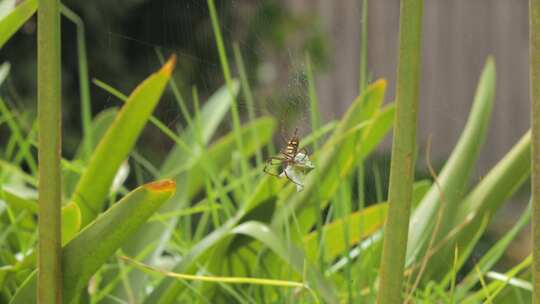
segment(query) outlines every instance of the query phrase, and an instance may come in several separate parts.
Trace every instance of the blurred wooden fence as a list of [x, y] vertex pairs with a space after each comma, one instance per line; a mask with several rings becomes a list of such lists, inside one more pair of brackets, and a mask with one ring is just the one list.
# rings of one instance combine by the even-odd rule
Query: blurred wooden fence
[[[487, 141], [480, 160], [480, 175], [502, 157], [528, 128], [529, 121], [528, 48], [528, 0], [425, 0], [424, 21], [423, 65], [419, 119], [419, 147], [424, 151], [428, 133], [433, 135], [432, 157], [442, 159], [450, 153], [465, 123], [479, 76], [487, 56], [494, 55], [497, 68], [497, 89], [494, 109]], [[335, 117], [344, 111], [357, 94], [360, 24], [366, 21], [360, 19], [361, 0], [285, 0], [294, 10], [318, 12], [330, 38], [332, 55], [332, 69], [317, 78], [320, 97], [325, 118]], [[369, 69], [373, 79], [384, 77], [390, 82], [387, 100], [392, 100], [394, 93], [396, 56], [399, 13], [399, 0], [370, 0], [368, 17], [369, 39]]]

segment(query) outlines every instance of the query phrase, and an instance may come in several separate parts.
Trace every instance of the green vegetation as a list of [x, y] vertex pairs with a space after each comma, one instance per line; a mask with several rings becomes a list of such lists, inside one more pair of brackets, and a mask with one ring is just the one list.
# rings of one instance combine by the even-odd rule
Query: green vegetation
[[[487, 133], [495, 94], [496, 61], [489, 57], [480, 75], [474, 100], [463, 132], [440, 172], [435, 172], [426, 151], [431, 179], [414, 180], [414, 167], [417, 150], [415, 139], [420, 60], [422, 1], [402, 1], [397, 96], [396, 103], [383, 103], [388, 85], [383, 79], [368, 83], [367, 58], [367, 20], [363, 20], [359, 93], [341, 118], [325, 123], [320, 117], [316, 81], [315, 54], [305, 53], [305, 71], [311, 131], [300, 139], [300, 148], [307, 148], [316, 168], [306, 174], [303, 191], [298, 192], [294, 183], [263, 173], [264, 159], [282, 148], [271, 141], [280, 131], [280, 118], [259, 115], [253, 106], [257, 98], [239, 45], [223, 38], [214, 1], [208, 0], [208, 13], [223, 76], [223, 86], [201, 103], [196, 86], [189, 93], [175, 82], [175, 55], [166, 61], [160, 50], [155, 51], [162, 66], [127, 94], [100, 79], [93, 79], [91, 83], [113, 97], [121, 108], [109, 107], [92, 117], [83, 20], [75, 12], [57, 2], [25, 0], [0, 19], [0, 47], [38, 10], [40, 22], [57, 19], [61, 13], [76, 25], [82, 131], [77, 151], [71, 158], [60, 154], [60, 69], [58, 21], [39, 26], [39, 117], [26, 120], [7, 95], [0, 98], [0, 131], [5, 133], [0, 150], [0, 303], [58, 303], [102, 303], [399, 303], [529, 303], [538, 278], [537, 273], [538, 237], [533, 254], [501, 273], [494, 268], [518, 234], [538, 212], [537, 196], [510, 229], [478, 258], [470, 258], [496, 212], [525, 185], [532, 170], [530, 150], [539, 142], [537, 129], [526, 133], [478, 183], [470, 178]], [[369, 158], [393, 128], [394, 134], [388, 203], [384, 198], [380, 171], [373, 166], [377, 202], [366, 202], [365, 179], [372, 174]], [[138, 151], [144, 131], [152, 128], [164, 134], [172, 146], [165, 158], [155, 162]], [[153, 116], [154, 109], [169, 90], [187, 124], [177, 129]], [[540, 87], [536, 83], [536, 39], [531, 39], [533, 93]], [[10, 73], [9, 63], [0, 65], [0, 89]], [[241, 117], [238, 99], [246, 99], [248, 117]], [[539, 15], [532, 13], [530, 26], [537, 28]], [[533, 190], [537, 183], [533, 173]]]

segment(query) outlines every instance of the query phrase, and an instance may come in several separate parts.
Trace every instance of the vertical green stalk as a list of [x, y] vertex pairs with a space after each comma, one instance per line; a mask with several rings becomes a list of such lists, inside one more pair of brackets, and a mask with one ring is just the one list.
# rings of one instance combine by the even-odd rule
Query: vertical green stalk
[[[362, 0], [361, 17], [360, 45], [360, 49], [359, 80], [359, 96], [363, 93], [368, 84], [367, 75], [368, 68], [367, 65], [367, 58], [368, 50], [367, 46], [368, 32], [368, 0]], [[365, 179], [364, 174], [364, 160], [360, 160], [358, 163], [357, 175], [358, 179], [357, 183], [358, 187], [358, 198], [359, 210], [363, 209], [365, 205], [365, 200], [364, 183]]]
[[38, 154], [39, 162], [39, 191], [38, 224], [38, 303], [61, 303], [61, 279], [62, 275], [61, 268], [61, 185], [60, 157], [61, 147], [61, 64], [60, 43], [61, 39], [60, 28], [60, 0], [42, 0], [39, 5], [38, 14], [38, 114], [39, 146]]
[[396, 93], [396, 109], [393, 139], [389, 191], [389, 207], [384, 232], [384, 240], [377, 300], [378, 304], [393, 304], [402, 302], [402, 291], [403, 277], [411, 203], [414, 174], [414, 155], [416, 143], [416, 116], [418, 105], [418, 98], [421, 57], [421, 39], [423, 0], [402, 0], [400, 6], [400, 25]]
[[76, 25], [77, 33], [76, 32], [77, 42], [78, 65], [79, 69], [79, 82], [81, 106], [81, 112], [83, 136], [83, 143], [84, 159], [88, 160], [92, 152], [93, 142], [93, 138], [91, 124], [92, 120], [89, 81], [88, 70], [85, 36], [85, 30], [84, 23], [78, 15], [66, 6], [61, 5], [61, 13]]
[[532, 271], [533, 283], [533, 303], [537, 304], [540, 303], [540, 212], [540, 0], [529, 0], [530, 44], [530, 75], [531, 97], [532, 115], [531, 119], [532, 125], [532, 181], [531, 188], [533, 204], [532, 224], [533, 256], [533, 267]]
[[[316, 134], [320, 128], [320, 121], [321, 121], [318, 103], [318, 99], [312, 67], [310, 55], [306, 51], [305, 59], [306, 63], [306, 73], [308, 84], [308, 91], [310, 103], [311, 127], [311, 133]], [[322, 235], [323, 220], [321, 214], [320, 186], [320, 180], [317, 176], [316, 182], [318, 186], [316, 196], [314, 207], [313, 209], [317, 220], [316, 222], [317, 240], [319, 247], [318, 262], [321, 270], [325, 268], [324, 245]], [[319, 148], [320, 139], [318, 137], [313, 143], [313, 152], [316, 152]]]
[[361, 15], [362, 13], [361, 22], [360, 50], [359, 82], [359, 93], [362, 94], [367, 86], [367, 55], [368, 51], [367, 47], [368, 33], [368, 0], [363, 0], [362, 4]]
[[[233, 43], [233, 51], [237, 68], [240, 76], [241, 82], [242, 91], [244, 96], [246, 100], [247, 107], [248, 117], [250, 121], [255, 121], [256, 117], [254, 106], [254, 100], [247, 76], [245, 66], [240, 49], [237, 43]], [[256, 162], [257, 166], [262, 166], [263, 160], [262, 153], [261, 149], [256, 152]], [[254, 138], [258, 138], [255, 135]]]
[[[318, 100], [315, 83], [310, 56], [309, 53], [306, 53], [306, 71], [308, 83], [308, 88], [310, 104], [311, 120], [311, 133], [317, 133], [320, 127], [320, 113], [318, 105]], [[320, 138], [317, 138], [313, 144], [314, 150], [318, 150]]]

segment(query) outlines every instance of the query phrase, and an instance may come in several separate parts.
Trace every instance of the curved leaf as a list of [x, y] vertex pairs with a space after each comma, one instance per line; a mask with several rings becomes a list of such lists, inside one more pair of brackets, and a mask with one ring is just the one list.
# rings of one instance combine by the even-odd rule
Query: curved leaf
[[[90, 278], [99, 268], [130, 236], [134, 234], [159, 207], [172, 196], [175, 190], [175, 183], [171, 180], [165, 180], [144, 185], [136, 189], [122, 199], [93, 222], [82, 230], [79, 234], [62, 249], [63, 277], [63, 303], [80, 303], [79, 294], [86, 286]], [[36, 303], [36, 273], [34, 272], [18, 290], [11, 303], [16, 304]]]
[[113, 124], [107, 131], [94, 152], [85, 171], [81, 177], [74, 192], [73, 199], [80, 207], [82, 218], [82, 226], [85, 226], [100, 213], [117, 171], [135, 144], [138, 137], [158, 102], [173, 71], [175, 63], [175, 57], [171, 57], [167, 63], [157, 72], [149, 77], [134, 90], [118, 114]]
[[[457, 209], [461, 200], [466, 193], [467, 184], [486, 134], [493, 103], [495, 88], [495, 65], [492, 58], [488, 58], [480, 79], [469, 118], [457, 144], [438, 177], [439, 184], [445, 200], [445, 215], [439, 231], [439, 236], [444, 236], [449, 230]], [[422, 254], [426, 242], [431, 236], [431, 232], [435, 223], [437, 212], [441, 205], [439, 187], [435, 183], [414, 212], [410, 221], [407, 251], [407, 265], [416, 260]]]
[[4, 45], [21, 26], [36, 12], [38, 5], [38, 0], [27, 0], [20, 4], [12, 11], [6, 16], [0, 20], [0, 47], [1, 49]]

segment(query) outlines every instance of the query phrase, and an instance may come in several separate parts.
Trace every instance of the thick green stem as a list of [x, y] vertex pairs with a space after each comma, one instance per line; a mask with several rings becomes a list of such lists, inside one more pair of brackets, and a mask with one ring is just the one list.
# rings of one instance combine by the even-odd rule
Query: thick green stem
[[60, 23], [60, 0], [43, 0], [39, 2], [38, 17], [38, 113], [39, 135], [39, 172], [38, 241], [38, 303], [61, 303], [62, 286], [61, 257], [61, 175], [60, 167], [61, 137], [61, 84]]
[[530, 22], [530, 76], [532, 115], [531, 119], [532, 123], [532, 182], [531, 187], [533, 203], [532, 227], [533, 241], [533, 267], [532, 271], [533, 283], [533, 303], [540, 303], [540, 225], [538, 224], [540, 220], [540, 0], [530, 0], [530, 14], [529, 18]]
[[396, 106], [390, 175], [389, 192], [389, 209], [384, 231], [384, 241], [380, 273], [380, 282], [377, 303], [382, 304], [402, 303], [402, 292], [403, 274], [406, 251], [407, 239], [414, 175], [414, 155], [416, 144], [416, 128], [421, 57], [421, 39], [423, 0], [401, 0], [400, 23], [396, 94]]

